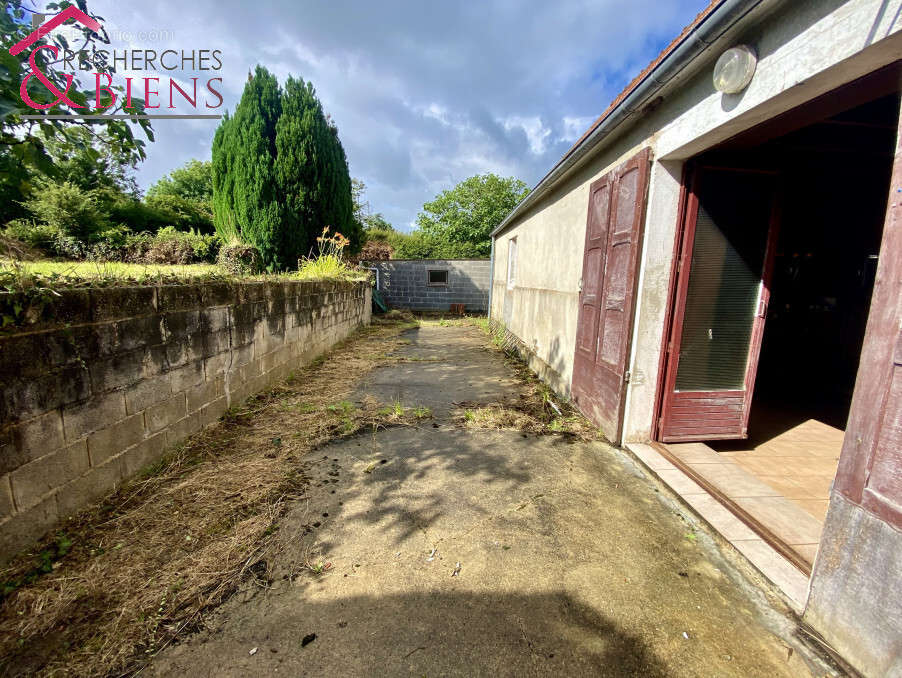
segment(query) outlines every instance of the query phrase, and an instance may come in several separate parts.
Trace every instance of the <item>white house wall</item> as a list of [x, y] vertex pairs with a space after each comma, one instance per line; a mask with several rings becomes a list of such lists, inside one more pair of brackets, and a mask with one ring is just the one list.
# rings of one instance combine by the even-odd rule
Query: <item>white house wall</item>
[[[570, 396], [589, 185], [645, 146], [652, 148], [654, 162], [649, 190], [645, 240], [641, 262], [630, 382], [625, 417], [625, 440], [641, 441], [650, 438], [676, 228], [683, 160], [776, 115], [894, 61], [902, 55], [902, 0], [795, 1], [766, 3], [743, 26], [710, 47], [703, 60], [681, 73], [662, 92], [664, 103], [632, 125], [624, 124], [534, 207], [496, 237], [492, 314], [532, 350], [534, 369], [560, 393]], [[714, 90], [711, 80], [712, 63], [726, 47], [741, 43], [753, 44], [759, 53], [759, 65], [751, 85], [740, 95], [722, 95]], [[518, 241], [517, 281], [512, 290], [506, 289], [507, 243], [514, 236]]]

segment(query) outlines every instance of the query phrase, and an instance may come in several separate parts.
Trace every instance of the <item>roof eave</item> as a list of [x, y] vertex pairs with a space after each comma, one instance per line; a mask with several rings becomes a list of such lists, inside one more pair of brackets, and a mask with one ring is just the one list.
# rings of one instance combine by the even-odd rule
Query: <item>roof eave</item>
[[770, 0], [722, 0], [711, 5], [697, 17], [694, 23], [656, 59], [657, 63], [631, 85], [593, 125], [589, 130], [538, 183], [534, 188], [491, 233], [492, 239], [505, 230], [555, 185], [589, 153], [597, 148], [612, 132], [629, 118], [642, 111], [673, 78], [685, 70], [715, 42], [761, 4]]

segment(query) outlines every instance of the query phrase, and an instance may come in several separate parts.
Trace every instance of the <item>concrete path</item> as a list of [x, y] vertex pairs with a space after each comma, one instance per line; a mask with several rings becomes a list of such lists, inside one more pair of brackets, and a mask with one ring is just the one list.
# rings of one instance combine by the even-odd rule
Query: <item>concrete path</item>
[[[321, 449], [306, 467], [311, 489], [280, 525], [281, 554], [270, 564], [271, 580], [253, 582], [210, 617], [207, 630], [161, 654], [146, 672], [170, 676], [634, 676], [802, 676], [828, 673], [793, 637], [794, 623], [786, 609], [700, 525], [626, 455], [603, 444], [575, 442], [564, 436], [531, 436], [515, 431], [468, 431], [455, 428], [447, 417], [458, 401], [496, 402], [517, 396], [517, 381], [501, 355], [485, 348], [485, 337], [474, 327], [427, 327], [411, 331], [402, 363], [370, 374], [357, 396], [431, 408], [437, 417], [416, 427], [395, 428], [348, 439]], [[320, 576], [302, 566], [332, 563]]]

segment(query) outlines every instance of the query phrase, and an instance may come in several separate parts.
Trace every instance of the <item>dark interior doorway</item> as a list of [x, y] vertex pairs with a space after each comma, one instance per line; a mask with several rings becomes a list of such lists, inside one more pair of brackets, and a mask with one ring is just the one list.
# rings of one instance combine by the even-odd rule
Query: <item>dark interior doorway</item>
[[[843, 97], [834, 95], [833, 108], [820, 118], [809, 115], [806, 124], [763, 137], [757, 129], [695, 159], [699, 166], [775, 173], [779, 178], [778, 202], [779, 228], [769, 280], [769, 301], [754, 372], [754, 388], [750, 402], [746, 440], [720, 440], [703, 434], [666, 445], [670, 457], [805, 572], [815, 557], [842, 446], [866, 328], [886, 212], [900, 110], [897, 78], [894, 93], [848, 100], [844, 108], [836, 105]], [[674, 322], [671, 337], [682, 330]], [[710, 429], [716, 432], [719, 421], [713, 420]]]
[[[899, 109], [899, 95], [889, 95], [766, 143], [747, 155], [746, 164], [775, 166], [782, 178], [781, 223], [771, 286], [771, 298], [763, 338], [749, 426], [750, 439], [770, 437], [812, 418], [839, 429], [845, 429], [872, 295], [888, 194]], [[748, 445], [723, 441], [711, 446], [724, 450]]]

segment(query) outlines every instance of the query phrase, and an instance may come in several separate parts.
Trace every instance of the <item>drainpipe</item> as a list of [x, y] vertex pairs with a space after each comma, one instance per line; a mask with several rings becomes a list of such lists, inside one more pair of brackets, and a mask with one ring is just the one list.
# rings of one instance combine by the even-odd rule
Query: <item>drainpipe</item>
[[724, 0], [685, 36], [681, 43], [654, 68], [645, 77], [598, 125], [580, 144], [572, 149], [562, 159], [511, 212], [491, 234], [493, 238], [508, 227], [513, 221], [541, 198], [568, 172], [617, 128], [622, 123], [633, 117], [641, 117], [646, 107], [673, 78], [680, 73], [729, 30], [760, 5], [767, 3], [773, 7], [780, 3], [769, 0]]
[[381, 291], [380, 286], [380, 272], [378, 268], [374, 267], [360, 267], [364, 270], [373, 271], [375, 274], [375, 281], [376, 285], [375, 287], [376, 291]]
[[487, 316], [491, 320], [493, 291], [494, 276], [495, 244], [496, 239], [493, 235], [491, 238], [490, 265], [490, 274], [488, 296], [488, 301]]

